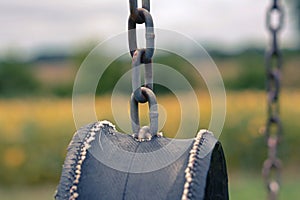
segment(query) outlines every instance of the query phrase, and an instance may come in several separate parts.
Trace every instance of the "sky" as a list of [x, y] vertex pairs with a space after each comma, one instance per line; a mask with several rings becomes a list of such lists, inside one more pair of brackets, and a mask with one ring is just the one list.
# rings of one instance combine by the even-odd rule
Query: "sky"
[[[129, 11], [128, 0], [26, 0], [0, 0], [0, 54], [12, 48], [27, 51], [33, 51], [42, 47], [48, 47], [63, 46], [70, 47], [75, 44], [84, 42], [91, 39], [100, 41], [127, 30], [127, 22]], [[265, 11], [271, 1], [267, 0], [181, 0], [151, 0], [151, 12], [156, 28], [173, 30], [187, 35], [204, 44], [213, 44], [222, 48], [234, 49], [241, 46], [250, 44], [263, 47], [267, 44], [268, 38], [268, 33], [265, 27]], [[293, 26], [294, 20], [290, 16], [286, 16], [284, 29], [281, 34], [281, 42], [283, 46], [292, 47], [295, 43], [296, 33]], [[286, 13], [290, 11], [286, 6]]]

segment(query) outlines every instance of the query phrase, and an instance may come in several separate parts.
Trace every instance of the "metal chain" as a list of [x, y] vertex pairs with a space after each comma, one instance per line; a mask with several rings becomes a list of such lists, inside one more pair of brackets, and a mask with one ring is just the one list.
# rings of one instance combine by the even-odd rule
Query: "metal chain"
[[[155, 95], [152, 90], [153, 90], [153, 84], [152, 59], [154, 52], [154, 38], [155, 38], [153, 25], [153, 21], [152, 17], [150, 13], [150, 0], [142, 0], [142, 8], [138, 8], [137, 0], [129, 0], [130, 10], [130, 16], [128, 20], [128, 41], [129, 45], [130, 53], [132, 57], [132, 88], [133, 92], [131, 97], [130, 106], [131, 107], [130, 112], [132, 124], [133, 134], [134, 138], [140, 141], [150, 140], [153, 136], [157, 134], [158, 126], [158, 120], [157, 103]], [[149, 104], [150, 127], [140, 127], [138, 109], [138, 103], [145, 103], [148, 102]], [[146, 35], [145, 34], [146, 42], [146, 48], [138, 49], [137, 45], [136, 24], [142, 24], [145, 23]], [[145, 76], [144, 74], [145, 83], [142, 87], [141, 82], [140, 65], [145, 64]]]
[[278, 35], [283, 26], [284, 16], [283, 9], [279, 1], [280, 0], [272, 0], [272, 3], [270, 7], [267, 11], [266, 22], [267, 27], [272, 38], [271, 43], [271, 47], [267, 50], [265, 60], [266, 72], [267, 84], [266, 82], [267, 90], [267, 119], [265, 131], [266, 140], [268, 148], [268, 157], [264, 162], [262, 171], [263, 177], [265, 181], [268, 192], [268, 200], [274, 200], [278, 199], [278, 195], [280, 188], [280, 183], [281, 171], [282, 165], [280, 160], [277, 155], [278, 146], [281, 140], [282, 136], [282, 126], [280, 117], [279, 112], [279, 100], [280, 88], [281, 84], [280, 80], [282, 64], [282, 55], [278, 43]]

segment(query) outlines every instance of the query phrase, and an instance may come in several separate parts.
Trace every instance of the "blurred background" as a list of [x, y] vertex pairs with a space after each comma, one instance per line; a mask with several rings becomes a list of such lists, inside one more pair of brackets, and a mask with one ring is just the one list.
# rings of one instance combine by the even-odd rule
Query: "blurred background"
[[[84, 59], [95, 46], [106, 39], [126, 30], [129, 11], [128, 2], [120, 0], [56, 1], [44, 0], [40, 1], [26, 0], [1, 0], [0, 5], [0, 157], [0, 199], [53, 199], [54, 192], [59, 180], [67, 146], [75, 130], [72, 112], [72, 88], [76, 73]], [[266, 119], [266, 106], [264, 53], [270, 42], [271, 38], [265, 26], [265, 12], [272, 1], [244, 0], [240, 1], [226, 0], [205, 1], [195, 0], [186, 1], [174, 0], [151, 1], [151, 11], [156, 28], [173, 30], [189, 36], [201, 44], [208, 52], [221, 72], [227, 93], [227, 113], [225, 125], [220, 140], [223, 145], [228, 164], [230, 195], [231, 199], [264, 199], [266, 195], [265, 186], [261, 177], [261, 166], [267, 155], [267, 149], [262, 132]], [[280, 146], [279, 155], [283, 162], [282, 187], [280, 194], [281, 199], [295, 199], [299, 198], [300, 176], [298, 172], [300, 163], [299, 150], [300, 143], [299, 122], [300, 108], [298, 104], [300, 97], [299, 67], [300, 59], [300, 0], [287, 0], [282, 2], [285, 8], [284, 28], [280, 33], [280, 45], [283, 50], [284, 64], [282, 76], [281, 112], [285, 136]], [[111, 111], [99, 107], [110, 107], [110, 95], [114, 86], [123, 73], [130, 69], [130, 58], [129, 54], [114, 61], [106, 71], [102, 81], [103, 85], [97, 89], [96, 106], [98, 118], [114, 121]], [[200, 94], [204, 94], [206, 89], [205, 85], [200, 84], [189, 64], [172, 54], [157, 53], [153, 61], [174, 67], [189, 79], [194, 89]], [[178, 102], [164, 88], [158, 88], [158, 100], [168, 112], [178, 109]], [[210, 100], [208, 95], [201, 95], [201, 128], [208, 126], [210, 113]], [[180, 119], [178, 113], [170, 116], [162, 131], [172, 138], [172, 132], [176, 131], [172, 124]], [[118, 47], [117, 43], [115, 47], [108, 47], [108, 51]], [[100, 59], [107, 59], [105, 52]], [[181, 44], [172, 43], [176, 45], [180, 48]]]

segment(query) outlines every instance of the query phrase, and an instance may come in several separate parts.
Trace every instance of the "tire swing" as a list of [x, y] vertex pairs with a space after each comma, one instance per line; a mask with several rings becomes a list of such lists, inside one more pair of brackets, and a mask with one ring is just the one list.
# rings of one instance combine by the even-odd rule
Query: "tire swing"
[[[114, 125], [107, 121], [100, 121], [92, 123], [81, 128], [74, 135], [69, 145], [60, 180], [55, 197], [58, 200], [136, 200], [148, 200], [152, 199], [159, 200], [191, 199], [196, 200], [228, 200], [228, 182], [225, 158], [221, 144], [209, 130], [200, 130], [194, 139], [184, 140], [167, 138], [158, 132], [158, 109], [155, 95], [153, 91], [152, 64], [152, 58], [154, 51], [154, 38], [153, 23], [150, 11], [150, 0], [142, 0], [142, 8], [137, 8], [137, 0], [130, 0], [129, 35], [129, 45], [132, 58], [132, 83], [133, 91], [130, 102], [130, 111], [133, 135], [121, 133], [116, 130]], [[146, 29], [146, 49], [138, 49], [136, 41], [136, 23], [141, 24], [145, 23]], [[150, 126], [140, 127], [138, 104], [148, 102], [149, 110]], [[141, 64], [145, 64], [145, 85], [140, 88], [140, 73], [139, 68]]]

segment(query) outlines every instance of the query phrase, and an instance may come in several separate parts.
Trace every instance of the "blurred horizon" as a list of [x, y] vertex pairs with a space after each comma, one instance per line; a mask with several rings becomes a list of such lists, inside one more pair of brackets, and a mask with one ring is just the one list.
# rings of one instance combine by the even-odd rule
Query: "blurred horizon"
[[[12, 51], [16, 51], [25, 56], [33, 56], [37, 54], [41, 51], [59, 51], [70, 52], [76, 45], [79, 49], [80, 46], [92, 40], [96, 44], [104, 40], [127, 30], [127, 21], [129, 14], [128, 2], [120, 0], [109, 0], [99, 1], [93, 0], [85, 2], [68, 0], [58, 3], [48, 0], [38, 2], [31, 0], [25, 0], [21, 2], [16, 0], [4, 0], [0, 2], [0, 24], [6, 28], [1, 30], [0, 39], [0, 57]], [[232, 52], [238, 51], [249, 47], [264, 48], [269, 44], [269, 37], [265, 25], [265, 11], [268, 6], [268, 1], [255, 1], [251, 0], [237, 1], [230, 0], [208, 1], [201, 1], [193, 0], [188, 3], [179, 0], [175, 0], [171, 3], [166, 1], [152, 1], [151, 5], [155, 28], [175, 31], [188, 36], [194, 39], [206, 48], [217, 48], [223, 51]], [[291, 49], [298, 48], [298, 41], [299, 37], [295, 12], [290, 1], [284, 1], [285, 11], [285, 26], [280, 35], [280, 45], [284, 48]]]

